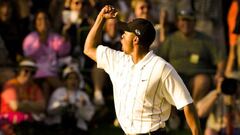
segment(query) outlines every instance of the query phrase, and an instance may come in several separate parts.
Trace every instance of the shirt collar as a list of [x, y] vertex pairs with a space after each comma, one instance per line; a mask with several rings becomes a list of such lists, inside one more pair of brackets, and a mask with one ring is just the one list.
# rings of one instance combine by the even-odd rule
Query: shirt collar
[[146, 55], [145, 55], [143, 59], [141, 59], [138, 63], [134, 65], [135, 64], [131, 65], [136, 67], [135, 68], [139, 69], [143, 69], [146, 64], [152, 59], [154, 55], [153, 51], [148, 52]]

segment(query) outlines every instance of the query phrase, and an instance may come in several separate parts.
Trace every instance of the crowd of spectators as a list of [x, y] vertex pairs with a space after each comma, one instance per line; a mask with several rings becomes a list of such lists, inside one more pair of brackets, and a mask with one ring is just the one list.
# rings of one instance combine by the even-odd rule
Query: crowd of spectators
[[[104, 70], [97, 69], [95, 63], [82, 53], [86, 37], [100, 9], [107, 4], [113, 5], [118, 11], [118, 19], [107, 20], [102, 35], [102, 43], [117, 50], [121, 50], [120, 40], [122, 32], [118, 28], [118, 21], [130, 21], [136, 18], [142, 18], [150, 20], [154, 24], [157, 34], [154, 42], [150, 47], [152, 51], [166, 60], [177, 70], [190, 92], [197, 106], [199, 117], [203, 119], [210, 119], [212, 126], [215, 121], [211, 112], [212, 106], [217, 101], [215, 108], [219, 108], [223, 96], [219, 96], [223, 78], [229, 78], [240, 79], [240, 0], [40, 0], [0, 0], [0, 99], [0, 130], [4, 135], [25, 134], [39, 134], [40, 127], [50, 127], [60, 134], [89, 134], [88, 130], [103, 122], [117, 125], [114, 112], [110, 79]], [[203, 129], [207, 126], [205, 135], [216, 135], [222, 131], [230, 123], [225, 117], [221, 117], [217, 120], [223, 122], [216, 128], [210, 128], [209, 124], [202, 120]], [[177, 116], [169, 123], [169, 127], [178, 127], [173, 125], [178, 123]], [[240, 95], [236, 92], [234, 97], [235, 101], [240, 100]], [[236, 123], [234, 133], [238, 134], [239, 123]], [[208, 107], [204, 106], [207, 101], [212, 101]], [[235, 109], [236, 113], [240, 113], [240, 109]], [[198, 111], [203, 108], [210, 110]], [[65, 123], [75, 123], [70, 125]]]

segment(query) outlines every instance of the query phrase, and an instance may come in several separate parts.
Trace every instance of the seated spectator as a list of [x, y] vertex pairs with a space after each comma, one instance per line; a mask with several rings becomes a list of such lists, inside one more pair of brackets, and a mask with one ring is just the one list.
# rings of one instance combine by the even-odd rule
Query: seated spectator
[[219, 82], [218, 83], [217, 87], [200, 100], [196, 105], [198, 114], [200, 118], [207, 117], [207, 122], [205, 131], [204, 135], [239, 135], [240, 133], [240, 114], [239, 116], [240, 110], [240, 105], [239, 90], [240, 86], [238, 80], [229, 78], [225, 78], [225, 79]]
[[159, 53], [164, 59], [170, 62], [180, 75], [192, 94], [194, 101], [196, 102], [206, 95], [210, 89], [211, 85], [218, 80], [224, 75], [225, 62], [226, 56], [219, 51], [217, 46], [212, 42], [211, 38], [204, 34], [200, 32], [194, 30], [195, 24], [195, 13], [191, 10], [187, 10], [183, 9], [178, 12], [178, 21], [177, 23], [178, 31], [169, 36], [161, 47]]
[[42, 92], [39, 86], [33, 81], [33, 77], [37, 69], [36, 63], [29, 59], [25, 59], [20, 62], [19, 67], [18, 73], [16, 77], [8, 81], [4, 84], [3, 92], [1, 94], [1, 102], [0, 119], [5, 119], [12, 124], [14, 124], [18, 130], [18, 128], [24, 132], [22, 133], [26, 133], [28, 132], [23, 130], [31, 125], [27, 124], [26, 127], [22, 125], [21, 124], [25, 122], [32, 122], [41, 120], [42, 116], [41, 114], [44, 110], [45, 105], [45, 101], [43, 97]]
[[34, 23], [36, 30], [30, 33], [24, 40], [23, 45], [24, 55], [31, 58], [36, 61], [37, 66], [38, 68], [36, 72], [35, 78], [37, 78], [43, 88], [45, 97], [48, 101], [49, 96], [53, 90], [60, 86], [61, 86], [61, 82], [59, 78], [58, 79], [59, 63], [59, 59], [63, 57], [68, 55], [70, 50], [70, 45], [68, 41], [63, 37], [58, 34], [51, 31], [50, 19], [49, 18], [46, 12], [42, 11], [38, 11], [35, 16]]
[[79, 88], [80, 80], [80, 76], [79, 72], [76, 67], [72, 66], [67, 66], [63, 71], [63, 77], [65, 85], [55, 90], [51, 96], [47, 111], [49, 115], [49, 119], [47, 119], [47, 123], [50, 124], [60, 124], [62, 128], [63, 127], [65, 134], [69, 134], [69, 135], [73, 134], [75, 135], [79, 134], [84, 135], [88, 134], [88, 125], [87, 121], [90, 121], [93, 115], [95, 110], [88, 96], [83, 90]]

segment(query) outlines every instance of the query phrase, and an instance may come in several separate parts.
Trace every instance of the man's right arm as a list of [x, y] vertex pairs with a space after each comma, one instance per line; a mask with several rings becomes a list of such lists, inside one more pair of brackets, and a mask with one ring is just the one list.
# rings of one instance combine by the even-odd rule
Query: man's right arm
[[86, 55], [95, 61], [96, 61], [96, 47], [98, 43], [99, 45], [101, 38], [101, 33], [105, 20], [106, 19], [115, 18], [117, 14], [116, 10], [112, 6], [106, 5], [108, 6], [104, 6], [104, 7], [100, 12], [97, 17], [94, 24], [89, 33], [86, 39], [84, 47], [84, 54]]
[[187, 122], [191, 130], [192, 134], [193, 135], [202, 135], [202, 132], [199, 119], [197, 115], [197, 113], [195, 107], [193, 103], [191, 103], [184, 107], [184, 112], [186, 119]]

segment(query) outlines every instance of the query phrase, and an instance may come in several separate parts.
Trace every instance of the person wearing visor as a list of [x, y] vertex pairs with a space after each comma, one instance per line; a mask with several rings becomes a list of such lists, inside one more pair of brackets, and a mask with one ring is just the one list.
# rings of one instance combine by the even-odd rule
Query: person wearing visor
[[223, 77], [224, 70], [226, 57], [219, 49], [217, 45], [213, 42], [211, 38], [204, 34], [195, 30], [195, 20], [196, 22], [195, 14], [193, 10], [182, 9], [178, 11], [177, 20], [178, 18], [177, 26], [179, 30], [169, 36], [160, 48], [159, 55], [171, 64], [172, 64], [183, 80], [188, 88], [195, 102], [199, 101], [202, 97], [206, 95], [210, 89], [211, 86]]
[[109, 75], [113, 85], [114, 101], [117, 117], [121, 127], [126, 135], [143, 135], [147, 134], [156, 135], [165, 135], [166, 133], [165, 127], [171, 111], [171, 105], [176, 106], [179, 110], [183, 109], [185, 113], [187, 122], [191, 129], [193, 135], [201, 135], [200, 123], [191, 97], [183, 82], [173, 67], [164, 60], [156, 55], [151, 51], [149, 51], [149, 47], [155, 38], [155, 31], [151, 22], [147, 20], [138, 18], [128, 23], [119, 22], [119, 26], [124, 30], [121, 41], [122, 47], [122, 51], [117, 51], [106, 46], [100, 45], [101, 33], [105, 20], [116, 17], [118, 13], [114, 7], [107, 5], [102, 8], [102, 9], [98, 15], [93, 26], [88, 35], [85, 43], [84, 52], [90, 58], [97, 62], [97, 67], [105, 70]]
[[33, 81], [33, 76], [35, 75], [37, 68], [37, 66], [35, 62], [31, 60], [26, 58], [21, 61], [19, 65], [19, 69], [16, 77], [9, 80], [4, 84], [4, 86], [3, 90], [1, 94], [1, 99], [0, 120], [5, 119], [10, 123], [16, 126], [17, 134], [18, 130], [24, 133], [22, 134], [28, 134], [26, 133], [31, 130], [28, 130], [34, 127], [33, 126], [32, 122], [36, 122], [41, 120], [42, 116], [41, 118], [43, 112], [45, 108], [45, 101], [43, 96], [42, 91], [38, 85]]

